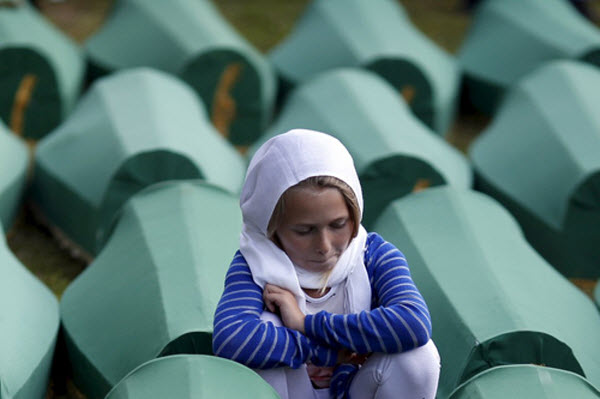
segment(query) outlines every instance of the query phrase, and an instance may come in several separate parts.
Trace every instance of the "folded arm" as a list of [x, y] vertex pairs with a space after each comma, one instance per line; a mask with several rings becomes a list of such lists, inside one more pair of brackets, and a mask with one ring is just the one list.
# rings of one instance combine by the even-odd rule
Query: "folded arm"
[[425, 302], [412, 280], [407, 263], [402, 253], [391, 244], [386, 242], [378, 235], [371, 233], [367, 242], [367, 250], [365, 254], [365, 262], [373, 291], [373, 309], [356, 314], [334, 314], [323, 311], [313, 315], [306, 315], [304, 328], [307, 336], [333, 348], [346, 348], [357, 353], [383, 352], [390, 353], [406, 351], [424, 345], [431, 337], [431, 324], [429, 312]]
[[238, 251], [231, 264], [226, 277], [225, 289], [217, 308], [215, 315], [213, 333], [213, 351], [215, 355], [231, 359], [252, 368], [264, 369], [285, 366], [296, 368], [309, 361], [320, 366], [332, 366], [336, 364], [337, 349], [333, 349], [295, 330], [282, 326], [276, 326], [270, 322], [263, 321], [260, 317], [264, 309], [263, 293], [261, 288], [253, 282], [251, 273], [244, 258]]

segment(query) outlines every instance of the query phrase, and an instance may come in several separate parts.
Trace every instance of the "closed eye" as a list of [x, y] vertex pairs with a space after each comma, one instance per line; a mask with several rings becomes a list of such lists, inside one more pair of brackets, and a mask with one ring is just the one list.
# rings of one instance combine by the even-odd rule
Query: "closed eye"
[[294, 228], [293, 227], [292, 231], [297, 234], [300, 235], [307, 235], [311, 233], [313, 231], [314, 227], [310, 226], [298, 226]]
[[330, 226], [331, 227], [335, 229], [340, 229], [345, 227], [348, 222], [348, 219], [346, 218], [342, 218], [344, 219], [338, 219], [331, 223]]

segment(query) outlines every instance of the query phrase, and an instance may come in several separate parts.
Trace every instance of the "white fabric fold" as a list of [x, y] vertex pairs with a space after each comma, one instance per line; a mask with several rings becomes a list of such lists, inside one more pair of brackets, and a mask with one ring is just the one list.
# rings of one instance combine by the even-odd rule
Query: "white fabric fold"
[[[240, 250], [248, 264], [255, 282], [262, 288], [268, 283], [280, 286], [294, 293], [301, 310], [306, 313], [306, 303], [302, 288], [321, 288], [314, 285], [321, 281], [321, 274], [310, 273], [294, 265], [284, 251], [267, 238], [267, 228], [271, 215], [280, 196], [289, 188], [310, 177], [317, 176], [333, 176], [343, 181], [350, 186], [356, 196], [362, 214], [363, 205], [362, 192], [352, 158], [341, 142], [330, 135], [305, 129], [296, 129], [272, 138], [260, 147], [250, 162], [240, 200], [244, 224], [240, 238]], [[329, 280], [331, 284], [344, 283], [346, 298], [345, 310], [349, 313], [357, 313], [363, 310], [369, 310], [371, 303], [371, 289], [367, 272], [364, 263], [364, 255], [367, 233], [360, 225], [357, 236], [353, 238], [335, 266]]]

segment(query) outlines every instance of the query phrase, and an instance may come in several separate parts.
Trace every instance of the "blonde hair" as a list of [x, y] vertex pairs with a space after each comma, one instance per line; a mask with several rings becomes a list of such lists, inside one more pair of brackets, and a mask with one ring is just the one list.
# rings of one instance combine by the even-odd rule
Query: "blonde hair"
[[[267, 231], [267, 237], [278, 245], [279, 243], [276, 236], [276, 232], [283, 222], [286, 198], [292, 190], [299, 188], [334, 188], [339, 190], [345, 200], [353, 226], [352, 238], [356, 237], [360, 225], [361, 215], [360, 207], [356, 196], [350, 186], [343, 181], [332, 176], [314, 176], [306, 179], [287, 189], [280, 197], [276, 204], [268, 224]], [[327, 286], [328, 281], [333, 269], [324, 274], [322, 281], [321, 294], [323, 293]]]

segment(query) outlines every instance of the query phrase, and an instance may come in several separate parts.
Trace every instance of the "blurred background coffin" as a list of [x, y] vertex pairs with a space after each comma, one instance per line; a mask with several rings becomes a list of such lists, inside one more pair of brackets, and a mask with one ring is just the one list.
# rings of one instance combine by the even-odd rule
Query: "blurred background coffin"
[[0, 3], [0, 118], [18, 135], [33, 139], [39, 139], [56, 127], [69, 113], [77, 101], [83, 81], [85, 64], [82, 52], [74, 42], [57, 29], [33, 8], [23, 1], [19, 1], [12, 6]]
[[179, 76], [191, 86], [203, 100], [212, 121], [220, 132], [236, 145], [250, 145], [269, 123], [272, 115], [276, 92], [276, 78], [271, 66], [263, 56], [225, 20], [210, 0], [174, 0], [167, 2], [160, 0], [116, 0], [111, 13], [100, 30], [84, 44], [90, 61], [90, 79], [121, 69], [142, 66], [152, 67]]
[[403, 95], [413, 112], [433, 130], [442, 135], [446, 133], [454, 120], [457, 103], [460, 75], [458, 66], [454, 58], [431, 41], [413, 25], [400, 4], [393, 0], [313, 0], [297, 23], [293, 32], [270, 53], [270, 58], [280, 76], [283, 92], [320, 72], [337, 67], [361, 67], [374, 71], [383, 77]]
[[567, 58], [585, 61], [600, 67], [600, 29], [578, 13], [567, 0], [485, 0], [477, 8], [468, 33], [457, 56], [464, 71], [466, 93], [470, 103], [483, 112], [492, 114], [500, 104], [504, 93], [512, 84], [544, 63], [554, 60]]
[[554, 266], [567, 277], [597, 279], [600, 275], [600, 155], [600, 114], [597, 110], [600, 99], [600, 69], [573, 61], [558, 61], [546, 65], [524, 78], [508, 95], [493, 122], [472, 145], [470, 152], [476, 171], [477, 187], [500, 200], [519, 221], [529, 242]]
[[32, 200], [47, 220], [92, 256], [100, 250], [108, 226], [123, 203], [139, 190], [154, 183], [167, 180], [202, 178], [235, 193], [239, 191], [244, 177], [245, 165], [242, 157], [226, 140], [222, 138], [208, 120], [202, 104], [190, 88], [173, 76], [146, 68], [140, 68], [120, 72], [99, 80], [86, 94], [70, 118], [39, 144], [36, 154], [36, 163], [32, 194]]

